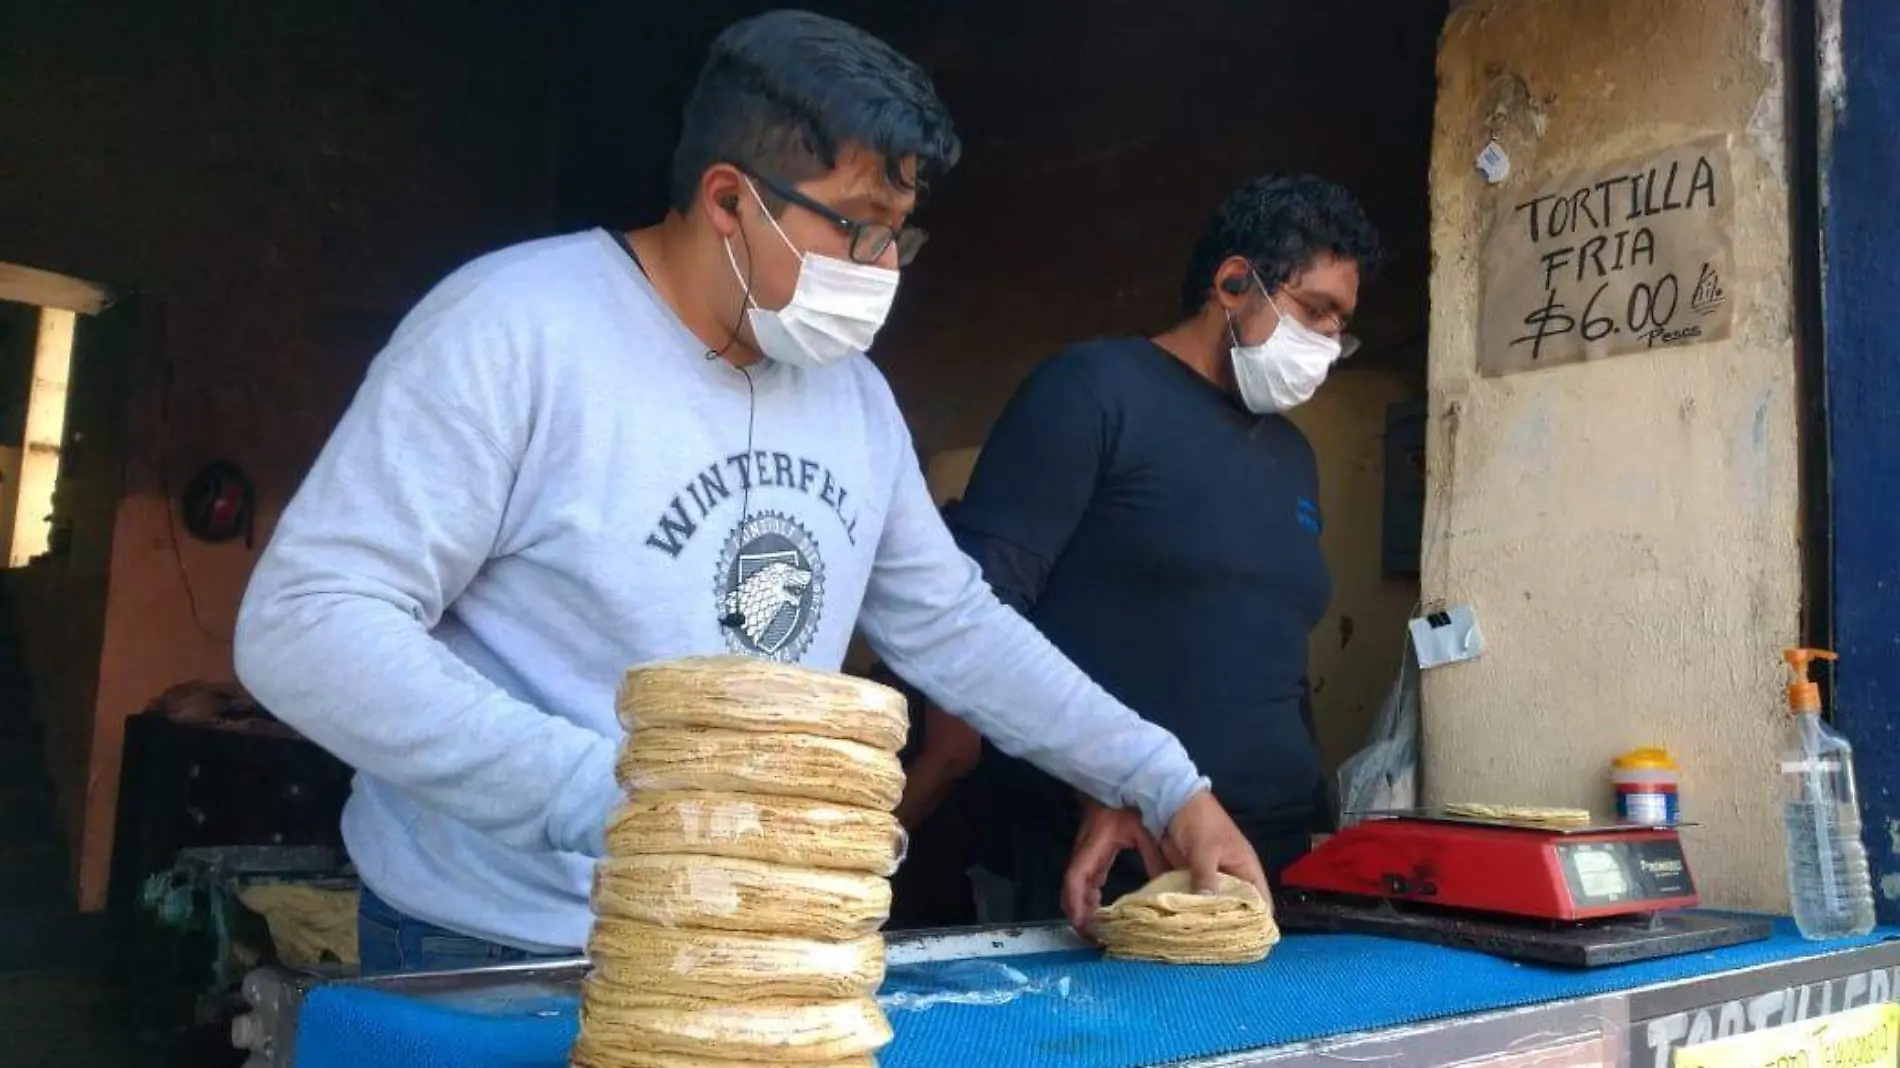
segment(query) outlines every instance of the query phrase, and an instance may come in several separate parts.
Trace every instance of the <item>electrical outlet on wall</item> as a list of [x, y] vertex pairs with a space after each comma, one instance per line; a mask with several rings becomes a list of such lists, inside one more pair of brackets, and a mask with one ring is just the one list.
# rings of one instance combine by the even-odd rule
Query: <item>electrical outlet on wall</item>
[[1420, 668], [1429, 669], [1479, 658], [1484, 653], [1485, 643], [1473, 609], [1468, 605], [1457, 604], [1431, 609], [1410, 621], [1409, 627]]

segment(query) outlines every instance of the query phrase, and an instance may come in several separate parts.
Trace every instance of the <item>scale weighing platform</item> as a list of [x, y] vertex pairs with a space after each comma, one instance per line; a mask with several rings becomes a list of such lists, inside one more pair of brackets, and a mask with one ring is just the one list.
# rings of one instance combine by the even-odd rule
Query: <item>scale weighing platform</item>
[[1676, 827], [1590, 823], [1577, 826], [1453, 815], [1434, 810], [1364, 814], [1363, 821], [1330, 838], [1285, 871], [1277, 908], [1279, 920], [1287, 929], [1363, 933], [1435, 943], [1518, 959], [1581, 967], [1618, 964], [1763, 940], [1770, 936], [1771, 924], [1763, 918], [1690, 911], [1700, 900]]

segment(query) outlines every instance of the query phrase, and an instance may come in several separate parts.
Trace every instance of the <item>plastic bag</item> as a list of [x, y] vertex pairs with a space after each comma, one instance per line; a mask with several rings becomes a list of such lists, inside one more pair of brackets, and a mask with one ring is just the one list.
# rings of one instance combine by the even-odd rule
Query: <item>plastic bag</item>
[[1072, 981], [1069, 975], [1033, 979], [1018, 969], [1000, 961], [971, 959], [941, 964], [900, 965], [891, 967], [876, 1000], [886, 1012], [922, 1011], [941, 1004], [991, 1006], [1007, 1004], [1025, 996], [1048, 995], [1064, 1000], [1070, 998]]
[[1408, 634], [1403, 647], [1398, 675], [1388, 693], [1370, 733], [1368, 744], [1342, 763], [1337, 774], [1340, 828], [1358, 822], [1357, 813], [1411, 809], [1417, 805], [1417, 776], [1419, 757], [1419, 671]]

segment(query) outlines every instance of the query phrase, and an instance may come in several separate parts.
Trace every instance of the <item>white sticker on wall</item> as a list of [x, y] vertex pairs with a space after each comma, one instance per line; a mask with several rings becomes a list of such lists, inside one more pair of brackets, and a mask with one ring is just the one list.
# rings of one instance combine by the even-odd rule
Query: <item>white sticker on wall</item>
[[1410, 621], [1409, 628], [1421, 669], [1429, 669], [1478, 658], [1484, 653], [1484, 640], [1471, 606], [1459, 604], [1429, 612]]
[[1510, 161], [1508, 155], [1498, 141], [1491, 139], [1476, 158], [1476, 166], [1488, 184], [1500, 184], [1508, 177], [1510, 170]]

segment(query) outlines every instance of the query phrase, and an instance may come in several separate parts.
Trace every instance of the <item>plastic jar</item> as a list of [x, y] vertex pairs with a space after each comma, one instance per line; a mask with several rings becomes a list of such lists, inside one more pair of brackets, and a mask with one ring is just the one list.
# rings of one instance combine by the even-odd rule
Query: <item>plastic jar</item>
[[1619, 822], [1649, 826], [1670, 826], [1680, 821], [1679, 795], [1680, 769], [1663, 748], [1643, 747], [1618, 756], [1612, 761], [1612, 779], [1616, 796], [1616, 811]]

